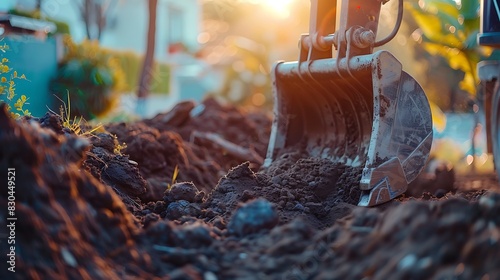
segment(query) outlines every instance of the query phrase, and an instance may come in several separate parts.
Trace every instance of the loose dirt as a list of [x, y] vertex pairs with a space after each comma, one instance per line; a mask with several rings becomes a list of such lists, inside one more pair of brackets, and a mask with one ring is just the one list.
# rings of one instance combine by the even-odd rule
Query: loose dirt
[[[462, 189], [461, 179], [440, 170], [429, 176], [421, 176], [414, 184], [411, 192], [381, 206], [370, 208], [356, 207], [361, 192], [356, 188], [362, 170], [314, 158], [305, 158], [293, 153], [285, 154], [266, 170], [260, 169], [266, 150], [272, 120], [265, 113], [221, 105], [210, 98], [201, 104], [186, 102], [179, 104], [171, 111], [144, 121], [108, 124], [105, 131], [86, 138], [75, 135], [63, 127], [59, 117], [49, 113], [41, 119], [27, 118], [15, 121], [9, 118], [3, 107], [0, 111], [0, 168], [5, 171], [1, 177], [6, 186], [7, 168], [15, 168], [15, 274], [2, 267], [0, 279], [335, 279], [500, 279], [500, 197], [496, 180], [483, 181], [472, 190]], [[1, 264], [8, 264], [8, 194], [5, 187], [0, 196]]]

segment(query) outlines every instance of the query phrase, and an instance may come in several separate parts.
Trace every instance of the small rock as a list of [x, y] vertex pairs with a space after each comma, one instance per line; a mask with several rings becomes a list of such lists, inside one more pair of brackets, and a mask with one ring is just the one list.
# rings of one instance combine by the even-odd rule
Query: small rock
[[184, 248], [193, 249], [202, 247], [210, 245], [212, 243], [213, 239], [210, 233], [210, 229], [205, 225], [196, 221], [195, 223], [186, 225], [186, 226], [176, 228], [174, 231], [175, 240], [175, 244]]
[[195, 202], [197, 203], [201, 203], [205, 197], [205, 195], [206, 195], [204, 191], [200, 191], [196, 194], [195, 198]]
[[480, 207], [481, 207], [486, 210], [490, 210], [494, 208], [498, 202], [498, 197], [495, 201], [495, 196], [491, 194], [487, 195], [483, 195], [485, 196], [480, 197], [479, 202]]
[[66, 247], [62, 247], [61, 250], [61, 254], [66, 264], [72, 267], [77, 267], [78, 265], [78, 264], [75, 258], [72, 254]]
[[217, 276], [212, 272], [210, 271], [208, 271], [204, 273], [204, 280], [218, 280]]
[[59, 134], [63, 134], [63, 129], [62, 122], [60, 117], [53, 113], [47, 112], [44, 116], [39, 119], [40, 124], [42, 128], [49, 128], [53, 130], [55, 132]]
[[176, 220], [184, 216], [196, 216], [200, 210], [195, 207], [194, 208], [194, 203], [192, 206], [188, 201], [182, 200], [178, 200], [180, 201], [176, 201], [169, 204], [166, 210], [166, 217], [171, 220]]
[[305, 210], [305, 208], [302, 204], [298, 203], [296, 203], [296, 204], [293, 208], [292, 210], [303, 211]]
[[236, 211], [228, 225], [229, 232], [238, 236], [244, 236], [249, 234], [256, 233], [264, 229], [270, 229], [277, 225], [279, 221], [278, 215], [272, 204], [268, 201], [262, 198], [260, 198], [244, 204], [239, 208]]
[[197, 198], [198, 190], [195, 185], [191, 182], [183, 182], [179, 183], [176, 183], [171, 186], [170, 190], [165, 191], [165, 195], [164, 200], [168, 202], [175, 201], [184, 200], [188, 202], [195, 202]]
[[212, 222], [213, 226], [222, 230], [225, 229], [226, 229], [226, 224], [223, 218], [219, 216], [218, 216], [214, 218]]
[[159, 220], [160, 220], [160, 216], [158, 214], [152, 213], [148, 213], [150, 214], [145, 215], [142, 220], [144, 228], [148, 228], [150, 225]]
[[146, 229], [146, 233], [148, 237], [153, 242], [158, 245], [166, 245], [164, 246], [174, 245], [173, 228], [174, 230], [175, 226], [172, 222], [163, 220], [159, 220], [155, 222], [153, 220], [150, 225]]
[[147, 183], [140, 173], [138, 167], [128, 164], [128, 159], [121, 157], [114, 157], [111, 161], [107, 163], [105, 168], [102, 173], [102, 178], [104, 182], [112, 186], [114, 186], [125, 192], [127, 194], [133, 196], [138, 196], [146, 193], [146, 189]]
[[113, 153], [115, 146], [117, 142], [116, 138], [112, 135], [108, 133], [98, 133], [95, 137], [91, 137], [92, 143], [95, 147], [101, 147], [108, 151], [108, 152]]
[[163, 115], [161, 115], [154, 119], [158, 119], [158, 117], [161, 122], [168, 124], [166, 125], [175, 126], [179, 126], [186, 122], [190, 117], [190, 112], [195, 108], [196, 104], [192, 101], [186, 101], [178, 103], [172, 110], [171, 110], [167, 113]]
[[255, 192], [249, 190], [245, 190], [245, 192], [244, 190], [241, 198], [241, 201], [245, 202], [251, 200], [255, 198]]
[[197, 105], [191, 110], [190, 115], [192, 117], [196, 117], [202, 114], [205, 110], [206, 106], [203, 104], [199, 104]]
[[154, 203], [153, 210], [154, 213], [159, 214], [164, 211], [166, 210], [166, 206], [165, 202], [161, 201], [156, 201], [158, 202]]
[[405, 270], [412, 267], [416, 264], [418, 260], [415, 254], [408, 254], [399, 261], [398, 265], [398, 269], [403, 270]]

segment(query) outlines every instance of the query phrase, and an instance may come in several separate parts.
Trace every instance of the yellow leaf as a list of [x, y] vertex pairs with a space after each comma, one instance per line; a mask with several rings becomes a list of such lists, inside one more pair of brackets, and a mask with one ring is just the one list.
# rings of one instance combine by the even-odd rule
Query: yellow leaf
[[447, 26], [452, 26], [456, 29], [462, 28], [457, 19], [459, 18], [439, 11], [435, 14], [430, 13], [426, 13], [420, 10], [416, 9], [411, 9], [413, 17], [426, 37], [433, 42], [438, 43], [452, 47], [456, 47], [461, 48], [463, 44], [463, 41], [456, 37], [456, 35], [450, 32], [451, 31], [445, 27]]
[[13, 88], [9, 88], [8, 93], [7, 99], [12, 100], [14, 98], [15, 94], [15, 90]]
[[450, 65], [453, 69], [457, 69], [461, 70], [465, 72], [468, 72], [472, 70], [471, 67], [469, 60], [466, 55], [462, 52], [458, 51], [458, 52], [453, 51], [449, 53], [447, 57], [449, 61]]
[[22, 100], [21, 99], [20, 97], [15, 103], [14, 106], [17, 110], [22, 111], [23, 104], [24, 104]]
[[17, 78], [18, 74], [17, 71], [14, 71], [13, 76], [15, 78]]
[[442, 111], [435, 103], [431, 102], [429, 102], [432, 116], [432, 120], [434, 128], [439, 132], [443, 132], [446, 127], [447, 120], [446, 116]]
[[471, 64], [465, 52], [461, 51], [456, 48], [449, 48], [449, 47], [434, 43], [426, 42], [424, 45], [425, 50], [429, 52], [430, 54], [435, 55], [440, 55], [444, 57], [448, 62], [451, 68], [457, 70], [461, 70], [467, 72], [474, 71], [471, 68]]
[[179, 171], [178, 165], [176, 165], [172, 176], [172, 183], [175, 183], [176, 180], [178, 175]]
[[459, 84], [460, 89], [461, 89], [470, 93], [474, 95], [476, 92], [476, 85], [474, 77], [472, 73], [470, 72], [466, 72], [464, 78]]
[[438, 13], [446, 14], [447, 15], [453, 17], [458, 18], [460, 12], [456, 4], [456, 3], [448, 1], [425, 1], [426, 3], [426, 10], [431, 10], [438, 11]]

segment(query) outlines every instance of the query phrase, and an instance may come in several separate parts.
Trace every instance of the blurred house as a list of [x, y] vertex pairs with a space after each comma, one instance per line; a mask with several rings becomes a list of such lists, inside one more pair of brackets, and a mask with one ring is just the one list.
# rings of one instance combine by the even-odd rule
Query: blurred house
[[48, 34], [56, 30], [56, 26], [54, 23], [25, 17], [6, 14], [0, 13], [0, 23], [1, 35], [5, 36], [13, 34], [21, 34], [32, 35], [41, 39], [46, 39]]
[[[149, 112], [153, 112], [170, 107], [176, 102], [183, 99], [194, 99], [200, 101], [209, 90], [207, 85], [207, 76], [201, 77], [211, 72], [204, 63], [192, 55], [200, 50], [198, 39], [201, 27], [202, 7], [201, 0], [158, 0], [156, 33], [155, 60], [170, 64], [169, 87], [170, 96], [167, 105], [157, 101], [151, 102], [154, 108], [148, 108]], [[106, 26], [101, 35], [100, 42], [101, 46], [112, 49], [132, 51], [142, 54], [146, 51], [148, 28], [148, 0], [110, 0], [111, 5], [106, 16]], [[87, 34], [84, 22], [80, 13], [79, 7], [84, 0], [42, 0], [41, 7], [42, 15], [68, 23], [73, 40], [78, 43], [84, 40]], [[36, 9], [37, 0], [0, 0], [0, 12], [15, 8], [28, 11]], [[135, 99], [135, 94], [131, 93], [130, 98]]]
[[[197, 39], [201, 23], [201, 5], [200, 0], [158, 0], [155, 57], [160, 60], [167, 60], [169, 56], [168, 50], [180, 43], [187, 47], [189, 51], [197, 51], [199, 47]], [[148, 9], [147, 0], [116, 0], [109, 3], [116, 3], [109, 9], [109, 13], [106, 18], [106, 28], [103, 33], [100, 41], [102, 46], [122, 50], [132, 50], [142, 54], [146, 49], [146, 39], [148, 28]], [[85, 26], [80, 15], [78, 7], [83, 0], [42, 0], [42, 11], [44, 15], [67, 22], [70, 27], [72, 37], [77, 43], [86, 37]], [[27, 10], [33, 10], [36, 6], [36, 0], [1, 0], [0, 9], [17, 8]]]

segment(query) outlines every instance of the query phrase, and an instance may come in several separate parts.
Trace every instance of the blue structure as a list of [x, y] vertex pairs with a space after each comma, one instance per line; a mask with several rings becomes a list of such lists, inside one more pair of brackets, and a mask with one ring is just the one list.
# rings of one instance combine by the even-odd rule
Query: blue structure
[[[38, 117], [43, 116], [50, 107], [53, 110], [59, 107], [56, 103], [56, 98], [49, 93], [49, 83], [55, 76], [57, 69], [57, 43], [55, 37], [49, 37], [43, 40], [30, 35], [11, 35], [3, 37], [2, 44], [7, 44], [10, 48], [2, 56], [9, 59], [9, 67], [17, 72], [26, 76], [27, 80], [16, 80], [16, 99], [22, 95], [26, 95], [29, 99], [25, 108], [29, 110], [33, 116]], [[5, 101], [6, 95], [1, 95], [0, 100]]]

